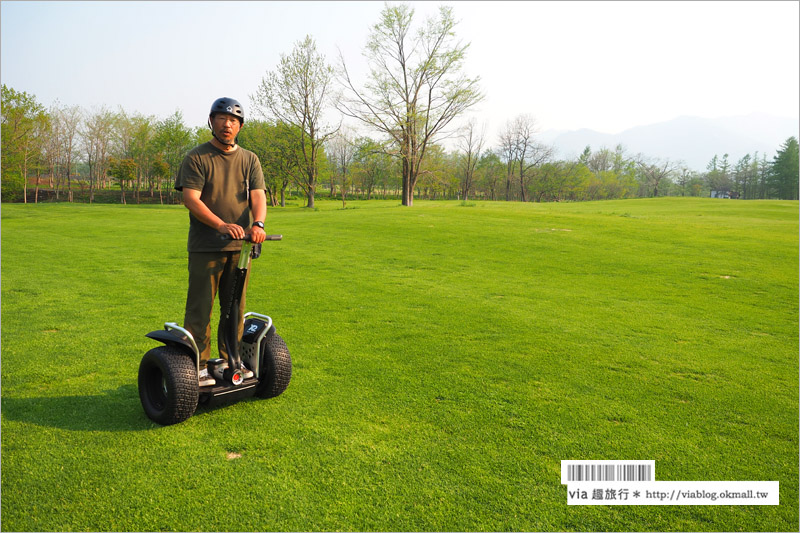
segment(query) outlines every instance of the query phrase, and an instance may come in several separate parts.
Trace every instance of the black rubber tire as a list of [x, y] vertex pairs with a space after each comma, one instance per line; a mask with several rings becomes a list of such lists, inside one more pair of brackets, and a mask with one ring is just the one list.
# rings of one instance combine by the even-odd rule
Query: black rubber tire
[[292, 369], [291, 358], [287, 347], [283, 339], [276, 332], [266, 336], [261, 345], [261, 367], [265, 372], [257, 388], [256, 393], [259, 397], [266, 398], [276, 397], [284, 392], [288, 386], [291, 379]]
[[148, 351], [144, 356], [140, 364], [138, 378], [139, 396], [145, 412], [150, 419], [162, 425], [169, 425], [181, 422], [192, 416], [197, 408], [199, 396], [199, 387], [196, 363], [184, 350], [171, 346], [161, 346]]

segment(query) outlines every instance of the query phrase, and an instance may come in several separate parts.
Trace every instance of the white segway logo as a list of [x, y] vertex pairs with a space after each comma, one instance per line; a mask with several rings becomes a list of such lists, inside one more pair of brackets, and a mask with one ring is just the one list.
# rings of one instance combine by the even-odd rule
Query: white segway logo
[[254, 333], [258, 331], [258, 325], [256, 324], [251, 324], [248, 328], [247, 333], [250, 334]]

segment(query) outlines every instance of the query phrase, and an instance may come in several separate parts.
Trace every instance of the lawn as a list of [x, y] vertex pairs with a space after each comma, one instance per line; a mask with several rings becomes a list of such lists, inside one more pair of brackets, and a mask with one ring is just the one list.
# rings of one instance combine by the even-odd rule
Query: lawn
[[[293, 356], [293, 379], [283, 396], [200, 410], [186, 422], [165, 428], [151, 423], [140, 406], [136, 383], [139, 360], [156, 343], [143, 335], [169, 321], [182, 321], [185, 298], [187, 210], [178, 206], [2, 205], [2, 531], [18, 530], [420, 531], [797, 531], [798, 513], [798, 203], [669, 198], [566, 204], [423, 202], [407, 209], [392, 201], [319, 202], [315, 211], [295, 206], [270, 209], [266, 228], [285, 240], [265, 244], [263, 257], [254, 261], [247, 308], [271, 315]], [[566, 486], [560, 484], [561, 459], [653, 459], [658, 480], [779, 480], [780, 506], [567, 507]]]

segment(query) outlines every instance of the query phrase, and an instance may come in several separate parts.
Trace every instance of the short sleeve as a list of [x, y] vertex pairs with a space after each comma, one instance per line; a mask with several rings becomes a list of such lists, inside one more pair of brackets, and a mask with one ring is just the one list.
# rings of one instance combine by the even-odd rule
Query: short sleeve
[[259, 160], [257, 156], [253, 154], [251, 163], [250, 176], [250, 189], [253, 190], [259, 189], [263, 190], [266, 189], [262, 168]]
[[199, 157], [194, 157], [191, 152], [183, 160], [177, 174], [174, 188], [179, 191], [182, 191], [184, 187], [190, 189], [202, 191], [206, 181], [205, 174], [202, 168], [202, 164]]

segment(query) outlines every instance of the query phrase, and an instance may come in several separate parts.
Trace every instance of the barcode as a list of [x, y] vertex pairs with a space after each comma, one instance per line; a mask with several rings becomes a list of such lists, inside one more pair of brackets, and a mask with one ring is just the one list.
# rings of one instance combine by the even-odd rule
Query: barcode
[[562, 485], [571, 482], [614, 481], [654, 481], [654, 461], [570, 461], [562, 461]]

